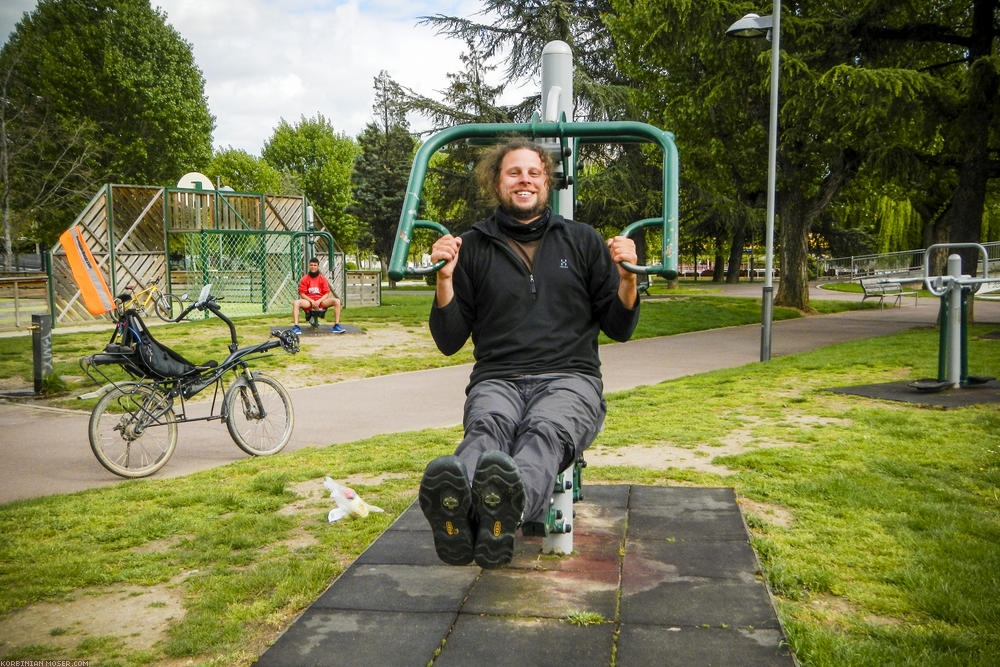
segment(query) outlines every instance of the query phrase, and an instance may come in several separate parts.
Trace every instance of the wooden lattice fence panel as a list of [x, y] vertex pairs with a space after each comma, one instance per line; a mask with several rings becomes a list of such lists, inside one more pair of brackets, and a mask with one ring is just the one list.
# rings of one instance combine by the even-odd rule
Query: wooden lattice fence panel
[[120, 293], [126, 285], [142, 286], [156, 280], [164, 287], [167, 264], [166, 239], [164, 231], [163, 202], [164, 188], [112, 185], [113, 201], [111, 220], [112, 237], [114, 248], [114, 263], [111, 286], [114, 294]]

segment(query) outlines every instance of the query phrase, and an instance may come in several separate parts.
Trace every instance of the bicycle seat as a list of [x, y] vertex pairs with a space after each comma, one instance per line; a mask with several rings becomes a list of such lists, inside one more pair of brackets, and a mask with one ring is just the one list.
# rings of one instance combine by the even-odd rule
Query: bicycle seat
[[137, 376], [169, 380], [196, 374], [218, 365], [215, 360], [196, 365], [189, 361], [172, 349], [156, 340], [136, 312], [131, 310], [126, 312], [121, 342], [111, 342], [106, 345], [103, 355], [93, 361], [96, 365], [113, 361], [120, 364], [128, 372]]

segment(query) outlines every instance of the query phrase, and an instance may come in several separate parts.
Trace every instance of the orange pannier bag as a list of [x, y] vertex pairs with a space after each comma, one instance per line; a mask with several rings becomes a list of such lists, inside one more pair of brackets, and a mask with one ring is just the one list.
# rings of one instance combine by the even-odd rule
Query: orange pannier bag
[[82, 235], [79, 226], [75, 226], [64, 232], [58, 239], [64, 250], [75, 281], [80, 290], [83, 302], [89, 313], [93, 315], [99, 315], [114, 309], [115, 305], [114, 300], [101, 272]]

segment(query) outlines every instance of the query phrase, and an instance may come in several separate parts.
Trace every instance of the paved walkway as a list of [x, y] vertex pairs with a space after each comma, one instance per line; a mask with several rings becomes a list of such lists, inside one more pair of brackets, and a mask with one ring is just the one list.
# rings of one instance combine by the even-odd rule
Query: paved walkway
[[[380, 434], [460, 425], [469, 364], [303, 388], [291, 391], [296, 417], [295, 431], [286, 451], [305, 447], [344, 443]], [[90, 449], [87, 435], [89, 414], [0, 401], [0, 502], [111, 485], [122, 481], [99, 466]], [[761, 326], [756, 324], [601, 346], [605, 391], [612, 392], [684, 376], [759, 361]], [[779, 357], [842, 342], [899, 332], [910, 328], [934, 325], [937, 314], [937, 299], [921, 299], [916, 307], [910, 299], [900, 308], [853, 310], [833, 315], [805, 317], [773, 323], [772, 357]], [[216, 421], [179, 425], [177, 450], [156, 477], [173, 477], [221, 465], [245, 456], [233, 443], [225, 426]], [[1000, 302], [977, 302], [977, 321], [1000, 323]], [[759, 283], [724, 287], [725, 293], [760, 297]], [[857, 296], [812, 289], [812, 299], [853, 298]]]

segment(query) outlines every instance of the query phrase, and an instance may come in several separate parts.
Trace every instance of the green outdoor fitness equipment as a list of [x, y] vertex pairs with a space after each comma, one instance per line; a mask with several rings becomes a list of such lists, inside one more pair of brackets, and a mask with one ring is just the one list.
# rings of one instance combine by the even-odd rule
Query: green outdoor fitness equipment
[[678, 156], [672, 133], [644, 123], [628, 121], [588, 122], [566, 122], [564, 113], [561, 121], [555, 122], [539, 122], [537, 115], [528, 123], [465, 124], [446, 129], [430, 137], [418, 150], [411, 170], [392, 254], [389, 262], [388, 275], [394, 281], [433, 273], [445, 265], [444, 260], [431, 265], [409, 267], [407, 261], [414, 229], [423, 228], [436, 231], [441, 235], [449, 234], [449, 230], [438, 222], [417, 219], [423, 185], [431, 156], [444, 145], [462, 140], [501, 140], [514, 135], [531, 139], [554, 140], [542, 144], [551, 147], [556, 164], [561, 166], [562, 179], [553, 185], [553, 197], [558, 187], [572, 183], [575, 172], [575, 156], [581, 143], [651, 143], [659, 145], [662, 151], [662, 213], [660, 217], [640, 220], [627, 226], [621, 234], [626, 237], [645, 227], [658, 227], [662, 229], [660, 263], [646, 267], [623, 262], [625, 268], [634, 273], [647, 275], [654, 274], [670, 279], [677, 277], [678, 215]]
[[[488, 124], [469, 124], [452, 127], [430, 137], [418, 150], [411, 170], [388, 271], [391, 280], [431, 274], [444, 267], [444, 260], [431, 265], [410, 267], [407, 261], [414, 229], [423, 228], [445, 235], [451, 232], [438, 222], [417, 219], [423, 185], [430, 159], [437, 150], [452, 142], [467, 141], [484, 144], [498, 143], [515, 136], [535, 140], [551, 155], [556, 165], [550, 201], [553, 212], [573, 219], [575, 177], [580, 145], [584, 143], [653, 143], [660, 147], [662, 155], [662, 212], [660, 217], [640, 220], [626, 227], [620, 235], [627, 236], [647, 227], [661, 228], [660, 264], [643, 266], [622, 262], [621, 267], [636, 274], [657, 275], [670, 279], [678, 275], [678, 155], [672, 134], [647, 124], [636, 122], [566, 122], [573, 114], [573, 70], [571, 49], [567, 43], [556, 40], [546, 44], [542, 52], [541, 67], [542, 80], [541, 115], [535, 114], [530, 123]], [[586, 463], [581, 458], [557, 475], [546, 515], [541, 523], [524, 523], [522, 534], [543, 536], [541, 552], [551, 554], [570, 554], [573, 550], [573, 502], [582, 498], [580, 474]]]
[[[943, 243], [932, 245], [925, 251], [923, 276], [925, 288], [940, 299], [939, 322], [940, 331], [939, 336], [938, 372], [937, 379], [922, 379], [909, 383], [909, 387], [925, 392], [934, 392], [987, 383], [996, 378], [968, 375], [967, 340], [967, 300], [986, 283], [996, 282], [996, 278], [989, 278], [989, 268], [990, 260], [985, 247], [977, 243]], [[960, 249], [978, 249], [982, 261], [983, 277], [975, 278], [961, 273], [962, 261], [958, 253], [947, 256], [947, 275], [931, 277], [930, 272], [931, 254], [940, 249]]]

